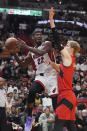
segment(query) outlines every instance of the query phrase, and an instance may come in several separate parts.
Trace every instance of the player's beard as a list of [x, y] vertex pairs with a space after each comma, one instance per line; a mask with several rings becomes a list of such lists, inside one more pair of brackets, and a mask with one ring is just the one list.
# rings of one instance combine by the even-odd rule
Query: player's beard
[[36, 42], [38, 47], [39, 46], [42, 44], [42, 40], [37, 40]]

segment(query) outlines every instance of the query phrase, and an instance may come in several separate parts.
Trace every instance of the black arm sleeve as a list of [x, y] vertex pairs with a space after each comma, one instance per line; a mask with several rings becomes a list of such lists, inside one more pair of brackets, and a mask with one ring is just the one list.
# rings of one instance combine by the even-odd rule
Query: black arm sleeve
[[59, 52], [60, 51], [64, 48], [61, 44], [61, 42], [59, 36], [55, 27], [53, 28], [52, 29], [53, 42], [53, 45], [57, 47], [58, 47]]

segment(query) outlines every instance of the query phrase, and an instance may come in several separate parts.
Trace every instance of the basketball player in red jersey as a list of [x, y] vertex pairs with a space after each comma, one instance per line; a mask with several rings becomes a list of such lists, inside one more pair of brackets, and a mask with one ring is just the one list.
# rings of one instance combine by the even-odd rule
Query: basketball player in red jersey
[[58, 93], [57, 104], [58, 102], [57, 107], [55, 113], [56, 117], [55, 120], [55, 124], [54, 131], [63, 131], [63, 127], [66, 126], [68, 130], [69, 131], [76, 131], [76, 128], [74, 122], [75, 122], [75, 118], [76, 102], [76, 97], [73, 91], [72, 90], [72, 83], [74, 70], [75, 64], [75, 59], [74, 55], [79, 52], [80, 48], [80, 46], [78, 42], [74, 41], [68, 41], [65, 47], [61, 46], [61, 44], [58, 37], [58, 33], [56, 32], [55, 25], [53, 18], [54, 14], [54, 10], [52, 7], [49, 12], [50, 25], [52, 30], [54, 42], [56, 42], [56, 43], [61, 54], [62, 59], [62, 63], [60, 65], [54, 64], [56, 63], [51, 62], [51, 64], [58, 72], [58, 87], [59, 95]]
[[51, 66], [53, 65], [48, 65], [44, 62], [49, 61], [55, 61], [54, 55], [53, 52], [52, 43], [50, 41], [46, 41], [42, 43], [42, 33], [39, 31], [34, 31], [33, 34], [33, 39], [35, 43], [35, 47], [34, 48], [32, 47], [27, 46], [25, 42], [21, 40], [19, 40], [19, 45], [23, 48], [25, 48], [29, 50], [28, 56], [26, 58], [24, 62], [20, 60], [18, 56], [14, 52], [14, 55], [17, 61], [23, 68], [28, 66], [32, 61], [33, 60], [36, 67], [36, 74], [35, 79], [32, 83], [29, 91], [28, 100], [28, 116], [30, 117], [27, 117], [25, 128], [25, 131], [29, 131], [31, 130], [32, 114], [32, 110], [34, 103], [36, 93], [40, 93], [44, 91], [45, 89], [49, 96], [52, 96], [53, 100], [53, 107], [56, 108], [56, 102], [55, 99], [57, 98], [53, 96], [56, 96], [58, 92], [57, 89], [57, 71]]

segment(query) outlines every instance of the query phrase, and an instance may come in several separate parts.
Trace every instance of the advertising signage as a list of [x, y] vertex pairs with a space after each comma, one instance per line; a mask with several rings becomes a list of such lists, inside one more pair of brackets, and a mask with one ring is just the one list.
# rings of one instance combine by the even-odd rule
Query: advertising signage
[[0, 13], [4, 12], [5, 10], [7, 14], [18, 15], [22, 15], [29, 16], [27, 15], [32, 16], [42, 16], [42, 11], [33, 10], [23, 9], [15, 9], [9, 8], [11, 9], [7, 8], [0, 8]]

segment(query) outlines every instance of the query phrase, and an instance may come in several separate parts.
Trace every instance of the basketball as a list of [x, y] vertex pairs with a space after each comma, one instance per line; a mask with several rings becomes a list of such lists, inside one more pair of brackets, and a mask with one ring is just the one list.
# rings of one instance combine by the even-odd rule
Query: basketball
[[5, 46], [9, 51], [12, 50], [16, 50], [14, 51], [19, 52], [19, 50], [17, 46], [18, 42], [17, 44], [17, 39], [12, 37], [10, 38], [8, 38], [5, 42]]

